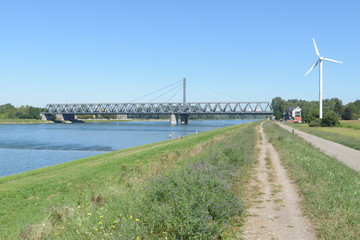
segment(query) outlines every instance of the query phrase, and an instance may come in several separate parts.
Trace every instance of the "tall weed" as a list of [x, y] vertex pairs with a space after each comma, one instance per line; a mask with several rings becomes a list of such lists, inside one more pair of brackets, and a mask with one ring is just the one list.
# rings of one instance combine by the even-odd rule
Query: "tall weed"
[[253, 163], [254, 149], [256, 139], [254, 125], [249, 125], [236, 130], [220, 141], [205, 148], [200, 155], [194, 158], [188, 159], [171, 170], [164, 170], [157, 175], [139, 183], [130, 190], [125, 187], [121, 189], [116, 189], [116, 194], [112, 198], [104, 199], [98, 204], [92, 203], [87, 204], [83, 203], [83, 207], [76, 208], [67, 219], [53, 223], [49, 222], [51, 230], [44, 238], [58, 237], [62, 239], [191, 239], [204, 239], [219, 238], [233, 216], [242, 216], [244, 209], [243, 201], [235, 190], [233, 184], [237, 181], [241, 180], [246, 171], [238, 171]]

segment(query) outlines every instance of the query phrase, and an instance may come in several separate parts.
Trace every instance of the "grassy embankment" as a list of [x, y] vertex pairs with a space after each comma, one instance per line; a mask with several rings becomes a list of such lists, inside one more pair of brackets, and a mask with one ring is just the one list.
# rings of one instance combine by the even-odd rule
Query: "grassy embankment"
[[247, 169], [252, 163], [256, 138], [254, 127], [259, 123], [251, 123], [211, 131], [185, 137], [181, 140], [166, 141], [118, 151], [6, 177], [0, 178], [0, 238], [45, 239], [110, 239], [114, 238], [137, 239], [154, 239], [165, 238], [172, 239], [207, 238], [211, 236], [230, 233], [222, 233], [232, 218], [235, 225], [241, 222], [243, 207], [241, 196], [241, 187], [234, 191], [233, 183], [239, 184], [247, 175]]
[[345, 127], [310, 127], [306, 124], [285, 123], [289, 126], [300, 130], [313, 135], [350, 147], [355, 149], [360, 150], [360, 121], [341, 121], [341, 125]]
[[360, 131], [360, 120], [340, 120], [340, 123], [342, 127], [347, 128], [359, 129]]
[[53, 123], [50, 121], [46, 121], [34, 119], [0, 119], [0, 124], [32, 124], [49, 123]]
[[264, 128], [271, 142], [279, 152], [282, 160], [297, 185], [298, 185], [300, 194], [303, 199], [302, 205], [306, 213], [310, 217], [319, 239], [360, 239], [360, 174], [339, 162], [334, 158], [330, 157], [316, 149], [310, 144], [295, 135], [281, 128], [274, 123], [268, 121], [264, 124]]

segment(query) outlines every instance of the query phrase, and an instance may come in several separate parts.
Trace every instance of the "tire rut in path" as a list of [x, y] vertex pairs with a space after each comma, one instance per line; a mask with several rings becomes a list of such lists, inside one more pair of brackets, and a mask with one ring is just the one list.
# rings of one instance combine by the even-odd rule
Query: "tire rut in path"
[[248, 211], [249, 215], [246, 220], [243, 229], [242, 238], [247, 239], [315, 239], [315, 235], [307, 218], [302, 213], [299, 206], [299, 197], [297, 193], [296, 188], [289, 178], [285, 169], [282, 165], [279, 157], [272, 144], [267, 141], [261, 124], [259, 133], [261, 137], [258, 143], [259, 152], [258, 161], [253, 179], [250, 184], [248, 204], [250, 205]]

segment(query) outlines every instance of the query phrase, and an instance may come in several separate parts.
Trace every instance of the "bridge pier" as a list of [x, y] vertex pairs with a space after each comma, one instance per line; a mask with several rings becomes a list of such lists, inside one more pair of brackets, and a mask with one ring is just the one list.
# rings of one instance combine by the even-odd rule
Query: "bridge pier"
[[178, 123], [178, 116], [175, 114], [171, 114], [170, 117], [170, 124], [173, 125], [177, 125]]
[[56, 114], [56, 118], [63, 121], [75, 121], [76, 119], [76, 118], [75, 114]]
[[53, 120], [51, 118], [51, 114], [48, 114], [40, 113], [41, 120], [48, 121]]
[[180, 115], [181, 119], [181, 124], [183, 125], [187, 125], [188, 123], [188, 115], [186, 114], [182, 114]]

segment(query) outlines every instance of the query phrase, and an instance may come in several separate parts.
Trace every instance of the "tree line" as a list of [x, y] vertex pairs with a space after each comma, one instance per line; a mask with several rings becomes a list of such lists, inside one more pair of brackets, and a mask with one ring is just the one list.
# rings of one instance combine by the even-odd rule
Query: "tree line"
[[[294, 99], [285, 100], [280, 97], [273, 98], [271, 103], [274, 113], [275, 118], [279, 119], [283, 118], [283, 114], [287, 108], [300, 106], [301, 112], [303, 122], [309, 123], [319, 118], [319, 101], [309, 101]], [[327, 114], [336, 114], [338, 118], [345, 120], [357, 120], [360, 116], [360, 100], [343, 105], [342, 100], [336, 98], [332, 98], [323, 100], [323, 110], [324, 116]]]
[[0, 105], [0, 119], [41, 119], [40, 114], [43, 110], [42, 108], [39, 108], [26, 105], [26, 106], [15, 107], [9, 103], [8, 104]]

